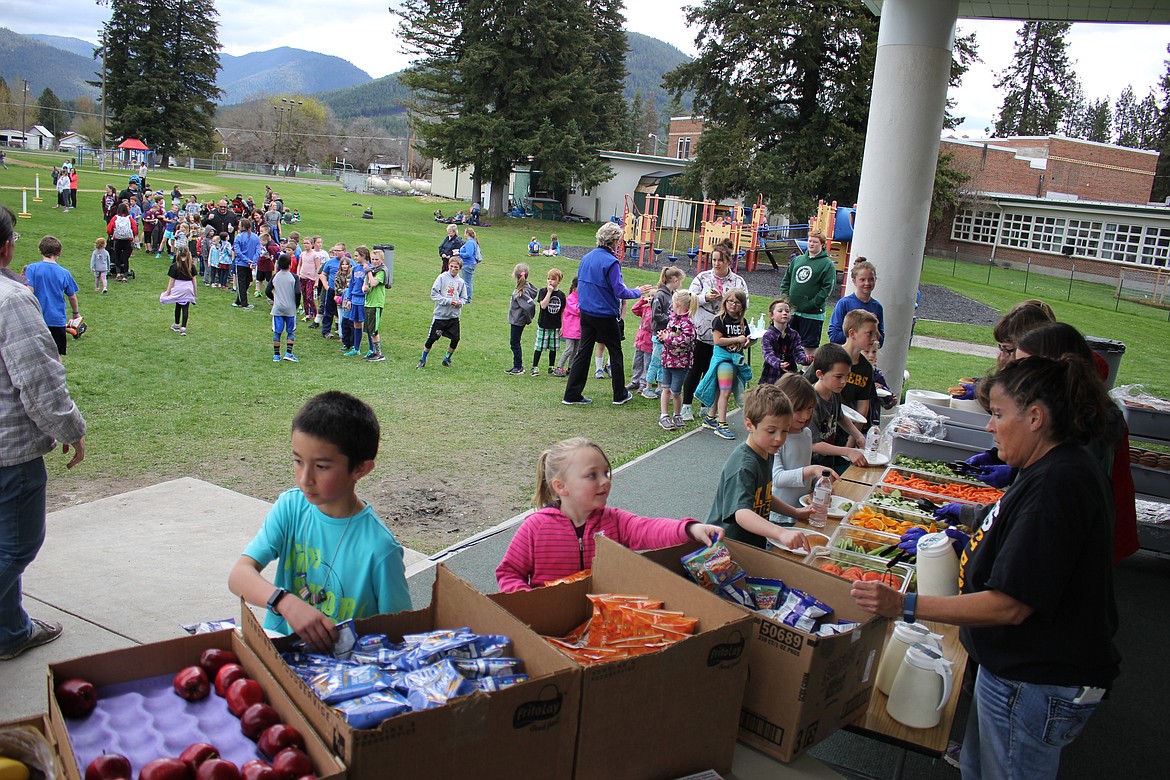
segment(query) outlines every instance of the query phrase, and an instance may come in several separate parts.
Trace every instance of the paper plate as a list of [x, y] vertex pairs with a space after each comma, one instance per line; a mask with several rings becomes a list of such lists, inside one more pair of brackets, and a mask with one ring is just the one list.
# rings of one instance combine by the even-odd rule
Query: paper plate
[[869, 466], [874, 467], [884, 466], [889, 464], [890, 458], [888, 455], [874, 451], [863, 451], [863, 454], [867, 461]]
[[856, 424], [863, 424], [867, 422], [867, 418], [849, 406], [843, 404], [841, 407], [844, 416]]
[[[831, 504], [828, 511], [828, 517], [835, 519], [841, 519], [850, 511], [857, 502], [834, 494], [831, 498]], [[808, 507], [811, 503], [811, 495], [805, 495], [800, 498], [800, 504], [804, 507]]]
[[878, 387], [876, 389], [876, 393], [879, 398], [887, 398], [891, 396], [892, 392], [884, 388]]
[[[817, 546], [817, 543], [810, 539], [809, 542], [810, 550], [806, 550], [790, 548], [771, 540], [768, 541], [769, 548], [800, 556], [806, 556], [810, 554], [811, 548]], [[798, 528], [807, 537], [813, 536], [822, 537], [828, 541], [829, 536], [820, 532], [802, 528]]]

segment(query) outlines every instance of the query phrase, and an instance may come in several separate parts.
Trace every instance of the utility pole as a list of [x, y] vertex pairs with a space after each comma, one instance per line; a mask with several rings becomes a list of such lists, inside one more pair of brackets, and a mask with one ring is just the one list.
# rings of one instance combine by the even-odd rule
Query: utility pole
[[22, 140], [22, 148], [28, 150], [27, 141], [28, 141], [27, 134], [26, 112], [27, 104], [27, 99], [29, 91], [29, 85], [27, 79], [22, 79], [22, 120], [21, 124]]

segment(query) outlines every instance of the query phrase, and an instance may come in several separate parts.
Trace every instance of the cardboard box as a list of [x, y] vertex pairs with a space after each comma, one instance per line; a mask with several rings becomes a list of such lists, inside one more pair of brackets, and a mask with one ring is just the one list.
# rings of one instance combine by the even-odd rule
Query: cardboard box
[[673, 778], [709, 769], [725, 773], [731, 769], [742, 694], [747, 672], [744, 653], [750, 622], [745, 613], [702, 589], [690, 587], [669, 572], [606, 538], [600, 537], [591, 576], [582, 581], [522, 592], [489, 596], [544, 636], [564, 636], [589, 617], [593, 609], [586, 593], [610, 593], [642, 595], [665, 601], [665, 607], [699, 619], [696, 634], [660, 651], [620, 661], [582, 667], [582, 693], [575, 769], [571, 776], [579, 780], [650, 780]]
[[580, 696], [580, 676], [574, 665], [520, 622], [443, 567], [439, 565], [430, 606], [423, 610], [376, 616], [356, 622], [359, 634], [379, 633], [399, 642], [404, 634], [467, 626], [476, 633], [507, 635], [530, 680], [493, 693], [477, 692], [438, 708], [402, 714], [383, 722], [377, 729], [353, 729], [339, 712], [322, 702], [315, 692], [289, 668], [280, 655], [291, 639], [270, 640], [248, 608], [243, 609], [244, 638], [332, 750], [343, 759], [353, 778], [395, 776], [412, 778], [503, 780], [507, 778], [544, 778], [562, 780], [571, 776]]
[[[235, 653], [249, 676], [260, 683], [268, 703], [281, 715], [282, 721], [297, 728], [305, 738], [307, 750], [321, 780], [343, 780], [346, 776], [346, 768], [316, 735], [302, 714], [235, 631], [229, 630], [196, 635], [79, 658], [49, 665], [48, 672], [49, 719], [53, 739], [56, 743], [64, 770], [64, 776], [70, 780], [81, 780], [85, 767], [80, 765], [69, 737], [68, 721], [62, 715], [53, 692], [57, 681], [75, 677], [85, 678], [100, 689], [105, 686], [177, 672], [184, 668], [197, 664], [201, 653], [208, 648], [228, 649]], [[201, 741], [198, 732], [184, 735], [187, 744]]]
[[47, 714], [43, 713], [31, 717], [0, 723], [0, 756], [19, 760], [31, 769], [41, 771], [46, 778], [63, 777], [60, 760]]
[[[753, 618], [752, 636], [747, 655], [749, 679], [740, 716], [739, 741], [784, 762], [793, 760], [825, 737], [863, 714], [869, 702], [878, 660], [885, 641], [888, 620], [861, 611], [849, 594], [851, 583], [765, 550], [727, 540], [732, 556], [751, 576], [779, 578], [787, 585], [807, 592], [834, 608], [835, 618], [860, 622], [862, 626], [847, 634], [830, 637], [814, 637], [740, 607], [732, 607]], [[692, 544], [643, 553], [646, 558], [656, 562], [682, 577], [687, 577], [679, 558], [698, 547]], [[688, 579], [689, 586], [704, 590]]]

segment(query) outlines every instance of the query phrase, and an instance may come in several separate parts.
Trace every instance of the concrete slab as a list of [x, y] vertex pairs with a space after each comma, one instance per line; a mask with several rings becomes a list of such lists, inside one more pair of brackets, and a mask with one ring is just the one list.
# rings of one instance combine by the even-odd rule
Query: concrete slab
[[[160, 641], [183, 635], [181, 625], [239, 616], [239, 602], [226, 587], [228, 573], [272, 505], [201, 480], [185, 477], [51, 513], [47, 519], [47, 537], [42, 550], [23, 578], [26, 609], [32, 615], [62, 622], [66, 631], [55, 643], [0, 665], [0, 721], [24, 716], [45, 710], [45, 664], [131, 645]], [[426, 559], [420, 552], [406, 550], [407, 565]]]

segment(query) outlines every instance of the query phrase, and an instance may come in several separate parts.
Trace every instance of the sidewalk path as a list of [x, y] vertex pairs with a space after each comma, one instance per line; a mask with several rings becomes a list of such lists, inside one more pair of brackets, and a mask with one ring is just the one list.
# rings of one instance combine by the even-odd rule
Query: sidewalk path
[[987, 358], [996, 358], [998, 354], [998, 347], [973, 343], [956, 341], [917, 335], [912, 338], [911, 346], [921, 348], [963, 354], [974, 355]]

